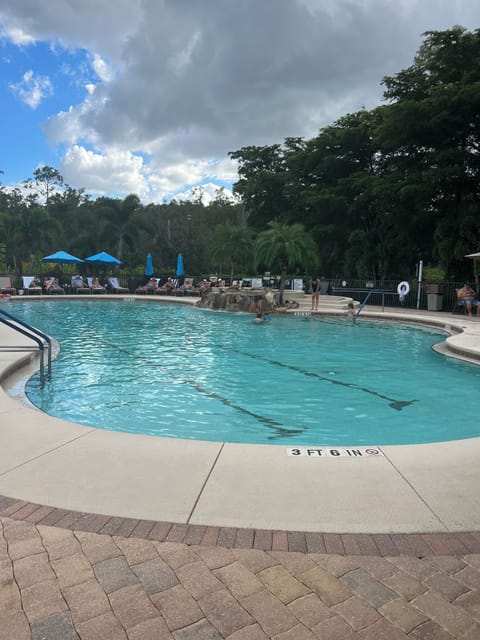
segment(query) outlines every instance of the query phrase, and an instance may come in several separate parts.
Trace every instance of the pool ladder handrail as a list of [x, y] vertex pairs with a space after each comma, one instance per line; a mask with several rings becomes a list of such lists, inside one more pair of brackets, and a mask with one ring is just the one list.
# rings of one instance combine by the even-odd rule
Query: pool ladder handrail
[[372, 294], [377, 293], [382, 293], [382, 311], [384, 311], [385, 301], [385, 290], [381, 289], [369, 289], [367, 295], [362, 302], [353, 316], [353, 321], [355, 324], [357, 318], [367, 303]]
[[[42, 388], [45, 383], [45, 357], [44, 359], [45, 347], [47, 352], [47, 378], [51, 380], [52, 344], [50, 337], [39, 330], [0, 308], [0, 322], [11, 328], [19, 333], [32, 340], [36, 343], [40, 354], [40, 384]], [[19, 346], [0, 346], [0, 351], [10, 352], [25, 351], [36, 351], [37, 347]]]

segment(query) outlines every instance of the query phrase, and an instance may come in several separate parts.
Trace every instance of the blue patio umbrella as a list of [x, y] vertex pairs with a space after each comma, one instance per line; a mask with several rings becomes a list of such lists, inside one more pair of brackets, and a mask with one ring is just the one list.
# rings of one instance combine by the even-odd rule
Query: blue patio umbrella
[[147, 276], [152, 276], [154, 272], [153, 265], [152, 257], [151, 253], [148, 253], [147, 256], [146, 265], [144, 273]]
[[119, 265], [123, 263], [118, 259], [105, 252], [100, 252], [85, 259], [85, 262], [96, 263], [108, 265]]
[[184, 266], [183, 257], [181, 253], [179, 253], [177, 259], [177, 264], [176, 275], [179, 276], [183, 276], [184, 274]]
[[64, 251], [58, 251], [55, 253], [44, 257], [40, 260], [45, 263], [64, 264], [76, 264], [83, 263], [83, 260], [72, 255]]

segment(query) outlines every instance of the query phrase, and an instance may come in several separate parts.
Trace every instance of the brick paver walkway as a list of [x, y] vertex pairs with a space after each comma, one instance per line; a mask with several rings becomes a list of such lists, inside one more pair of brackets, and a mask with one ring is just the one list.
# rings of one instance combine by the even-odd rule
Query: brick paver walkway
[[[192, 543], [161, 541], [149, 537], [156, 524], [144, 525], [143, 537], [93, 532], [38, 523], [52, 511], [41, 506], [28, 514], [19, 503], [11, 500], [12, 517], [0, 516], [0, 640], [267, 640], [478, 640], [480, 636], [480, 553], [452, 551], [450, 555], [414, 553], [410, 545], [405, 554], [369, 555], [365, 548], [351, 554], [318, 552], [313, 553], [242, 547], [238, 529], [230, 547], [218, 545], [219, 535]], [[480, 545], [480, 534], [470, 534], [472, 547]], [[120, 530], [124, 520], [107, 519]], [[80, 513], [76, 522], [85, 523]]]

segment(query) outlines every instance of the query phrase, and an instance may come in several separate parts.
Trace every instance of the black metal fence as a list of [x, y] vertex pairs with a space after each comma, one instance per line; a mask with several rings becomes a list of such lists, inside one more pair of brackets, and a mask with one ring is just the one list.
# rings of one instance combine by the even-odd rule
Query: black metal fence
[[[457, 297], [455, 291], [463, 286], [463, 282], [421, 283], [420, 288], [417, 281], [408, 282], [408, 294], [401, 300], [399, 294], [399, 281], [386, 280], [380, 281], [369, 280], [332, 278], [322, 278], [321, 285], [321, 294], [345, 295], [361, 302], [365, 300], [369, 292], [373, 291], [366, 305], [427, 309], [432, 310], [450, 312], [455, 310]], [[257, 286], [271, 287], [278, 290], [280, 283], [279, 276], [261, 275], [252, 277], [235, 276], [236, 280], [242, 279], [244, 287]], [[128, 288], [131, 293], [148, 279], [135, 273], [121, 270], [115, 274], [118, 278], [120, 286]], [[287, 277], [285, 291], [303, 291], [309, 294], [309, 285], [311, 276], [300, 276], [296, 275]], [[226, 286], [231, 284], [230, 276], [204, 274], [194, 277], [194, 285], [204, 279], [211, 280], [215, 279], [222, 280]], [[14, 287], [18, 289], [22, 288], [23, 282], [21, 277], [10, 274], [0, 274], [0, 276], [9, 276]], [[65, 273], [63, 284], [69, 284], [71, 280], [71, 275]], [[173, 275], [171, 273], [165, 276], [159, 275], [161, 283]], [[105, 276], [103, 284], [108, 284]]]

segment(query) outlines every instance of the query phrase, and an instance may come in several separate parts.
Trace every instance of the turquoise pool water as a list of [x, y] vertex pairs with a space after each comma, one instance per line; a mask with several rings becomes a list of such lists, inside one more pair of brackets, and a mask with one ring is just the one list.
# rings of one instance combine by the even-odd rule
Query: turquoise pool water
[[304, 319], [293, 317], [274, 317], [270, 323], [256, 325], [250, 315], [209, 312], [180, 305], [98, 300], [94, 301], [52, 301], [12, 302], [9, 311], [59, 340], [62, 348], [54, 364], [52, 380], [41, 390], [37, 375], [26, 386], [29, 399], [41, 410], [64, 419], [101, 428], [171, 437], [246, 443], [347, 446], [422, 443], [480, 436], [477, 414], [480, 367], [449, 359], [432, 351], [431, 346], [446, 337], [438, 332], [397, 324], [361, 320], [355, 325], [345, 319]]

